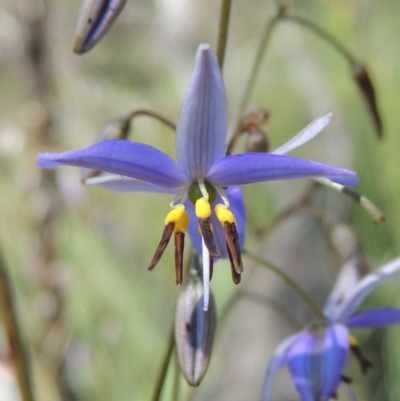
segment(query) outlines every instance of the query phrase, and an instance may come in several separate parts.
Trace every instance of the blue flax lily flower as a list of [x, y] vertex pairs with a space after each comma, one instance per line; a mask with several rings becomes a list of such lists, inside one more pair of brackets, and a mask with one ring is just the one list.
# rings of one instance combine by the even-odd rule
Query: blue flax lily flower
[[[330, 295], [324, 309], [325, 322], [307, 328], [283, 341], [277, 348], [268, 366], [263, 393], [263, 401], [269, 401], [273, 378], [278, 369], [287, 363], [296, 388], [300, 394], [302, 401], [327, 401], [334, 396], [341, 381], [349, 383], [350, 379], [343, 375], [350, 348], [361, 364], [362, 372], [366, 373], [371, 364], [364, 356], [358, 347], [357, 340], [348, 331], [352, 328], [365, 328], [380, 327], [400, 323], [400, 310], [392, 308], [381, 308], [354, 313], [367, 295], [380, 284], [400, 272], [400, 258], [397, 258], [358, 281], [355, 273], [351, 271], [351, 266], [344, 265], [336, 285]], [[351, 399], [356, 399], [353, 394]]]
[[204, 44], [198, 48], [194, 70], [187, 89], [176, 131], [176, 143], [177, 163], [164, 153], [146, 144], [122, 140], [111, 140], [97, 143], [85, 149], [68, 151], [63, 153], [44, 153], [39, 155], [37, 164], [46, 168], [69, 165], [98, 170], [118, 175], [94, 178], [86, 182], [117, 191], [143, 191], [175, 194], [175, 198], [165, 219], [165, 226], [161, 241], [149, 268], [153, 269], [159, 260], [171, 236], [175, 233], [177, 285], [182, 283], [182, 262], [184, 233], [188, 230], [195, 247], [203, 259], [204, 309], [208, 308], [209, 282], [214, 258], [230, 258], [233, 281], [238, 284], [243, 270], [240, 248], [244, 240], [245, 210], [241, 192], [237, 186], [256, 182], [307, 177], [325, 177], [345, 185], [356, 185], [358, 176], [352, 171], [283, 155], [318, 134], [332, 120], [332, 112], [316, 120], [291, 140], [271, 154], [261, 153], [251, 153], [226, 156], [227, 115], [225, 89], [216, 57], [208, 45]]

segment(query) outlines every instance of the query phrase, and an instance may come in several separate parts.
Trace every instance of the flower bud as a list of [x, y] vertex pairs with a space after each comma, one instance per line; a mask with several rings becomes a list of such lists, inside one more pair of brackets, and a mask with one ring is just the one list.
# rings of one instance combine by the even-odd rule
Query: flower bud
[[246, 151], [249, 152], [268, 152], [269, 146], [269, 145], [268, 141], [264, 132], [260, 130], [254, 130], [256, 131], [249, 132], [247, 136]]
[[211, 293], [208, 311], [203, 311], [203, 296], [204, 290], [202, 280], [197, 271], [191, 270], [190, 276], [185, 280], [180, 294], [178, 300], [175, 324], [175, 336], [177, 353], [180, 366], [183, 374], [188, 382], [192, 386], [198, 386], [206, 373], [209, 363], [211, 355], [216, 325], [216, 312], [214, 299]]
[[382, 138], [383, 133], [383, 129], [382, 122], [377, 103], [376, 98], [375, 90], [372, 81], [366, 68], [362, 65], [355, 65], [353, 68], [353, 76], [360, 90], [363, 95], [373, 119], [378, 138]]
[[85, 0], [81, 10], [75, 35], [74, 48], [74, 52], [78, 54], [84, 53], [91, 49], [107, 32], [122, 10], [127, 0]]

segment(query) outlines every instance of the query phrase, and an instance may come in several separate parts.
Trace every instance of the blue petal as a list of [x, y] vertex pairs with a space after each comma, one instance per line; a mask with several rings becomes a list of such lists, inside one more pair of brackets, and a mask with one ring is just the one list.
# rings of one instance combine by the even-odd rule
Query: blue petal
[[400, 273], [400, 258], [397, 258], [364, 277], [354, 288], [351, 294], [349, 294], [347, 298], [334, 312], [330, 318], [336, 321], [346, 321], [354, 312], [369, 293], [384, 281], [395, 275]]
[[106, 189], [117, 192], [142, 192], [161, 193], [165, 193], [174, 194], [177, 192], [173, 189], [156, 185], [143, 181], [126, 177], [114, 175], [106, 175], [104, 176], [94, 177], [85, 180], [85, 185], [94, 185]]
[[362, 272], [360, 267], [362, 255], [356, 253], [345, 263], [342, 266], [334, 287], [329, 296], [324, 308], [324, 315], [331, 321], [336, 312], [341, 306], [353, 291], [362, 276]]
[[[246, 219], [244, 202], [242, 192], [239, 188], [230, 188], [224, 192], [227, 196], [230, 203], [230, 209], [235, 216], [237, 224], [237, 227], [240, 245], [243, 246], [245, 235], [245, 227]], [[211, 217], [211, 221], [214, 231], [214, 240], [218, 251], [222, 259], [225, 259], [229, 257], [227, 252], [225, 236], [222, 225], [216, 217], [214, 211], [215, 204], [223, 203], [221, 198], [218, 196], [215, 202], [213, 203], [212, 208], [213, 213]], [[198, 219], [195, 214], [195, 210], [193, 204], [189, 201], [185, 201], [185, 207], [190, 216], [188, 231], [194, 246], [199, 255], [202, 255], [202, 241], [198, 226]]]
[[393, 308], [381, 308], [379, 309], [369, 310], [358, 313], [354, 315], [347, 319], [345, 323], [347, 327], [352, 328], [380, 327], [396, 324], [400, 324], [400, 310]]
[[266, 374], [264, 382], [262, 401], [268, 401], [270, 397], [272, 386], [273, 379], [276, 373], [285, 363], [287, 359], [287, 353], [290, 348], [297, 338], [302, 336], [302, 333], [297, 333], [283, 341], [277, 348], [274, 353], [268, 365]]
[[334, 394], [341, 380], [342, 373], [346, 363], [349, 345], [348, 340], [349, 332], [343, 325], [337, 324], [329, 326], [325, 329], [318, 329], [305, 332], [293, 343], [287, 355], [287, 360], [296, 388], [300, 394], [303, 401], [328, 401]]
[[207, 179], [211, 182], [222, 186], [237, 185], [241, 185], [258, 182], [286, 179], [321, 177], [326, 177], [335, 182], [345, 185], [356, 185], [358, 181], [356, 173], [345, 169], [332, 167], [324, 164], [302, 159], [286, 156], [258, 153], [246, 153], [226, 157], [211, 168], [208, 174]]
[[69, 165], [93, 169], [137, 179], [165, 187], [178, 188], [188, 183], [189, 179], [187, 175], [181, 169], [169, 156], [150, 146], [139, 143], [121, 140], [110, 140], [97, 143], [86, 149], [68, 151], [63, 153], [45, 153], [39, 154], [38, 163], [41, 167], [48, 168], [64, 165]]
[[199, 47], [196, 57], [194, 70], [188, 86], [177, 126], [176, 137], [176, 147], [178, 164], [194, 178], [204, 178], [211, 166], [220, 160], [225, 156], [227, 127], [226, 100], [224, 86], [216, 57], [208, 45], [203, 44]]
[[116, 19], [126, 3], [126, 0], [86, 0], [82, 7], [77, 26], [74, 45], [74, 52], [80, 54], [85, 52], [92, 48], [106, 33]]
[[335, 115], [331, 112], [329, 112], [321, 117], [314, 120], [306, 127], [291, 139], [283, 145], [277, 149], [270, 153], [280, 155], [285, 154], [298, 147], [306, 143], [312, 139], [317, 135], [331, 122]]

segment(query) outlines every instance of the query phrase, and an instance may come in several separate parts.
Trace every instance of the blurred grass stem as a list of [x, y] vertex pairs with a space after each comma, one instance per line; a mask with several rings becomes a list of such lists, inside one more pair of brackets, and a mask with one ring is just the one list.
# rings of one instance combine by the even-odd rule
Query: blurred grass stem
[[19, 326], [11, 281], [5, 261], [0, 249], [0, 298], [1, 314], [3, 318], [8, 340], [9, 348], [12, 361], [17, 379], [22, 401], [34, 401], [29, 358], [28, 353], [24, 345], [21, 327]]
[[125, 117], [124, 118], [131, 121], [135, 118], [139, 116], [147, 116], [155, 119], [159, 121], [170, 128], [175, 131], [176, 129], [176, 124], [172, 121], [165, 117], [153, 111], [145, 109], [140, 109], [131, 112]]
[[221, 71], [223, 70], [223, 65], [224, 61], [227, 42], [229, 26], [231, 5], [232, 1], [230, 0], [222, 0], [221, 4], [221, 8], [219, 24], [217, 44], [217, 55], [218, 61]]
[[174, 325], [173, 324], [169, 336], [167, 348], [163, 359], [157, 381], [155, 386], [155, 390], [151, 401], [160, 401], [162, 393], [163, 388], [165, 383], [168, 369], [171, 359], [173, 355], [173, 352], [175, 345]]
[[253, 254], [245, 249], [241, 252], [245, 255], [250, 259], [256, 262], [266, 268], [270, 270], [280, 277], [285, 283], [295, 291], [298, 295], [307, 305], [317, 319], [325, 319], [323, 314], [320, 308], [304, 290], [289, 276], [285, 273], [279, 268], [275, 266], [261, 258]]

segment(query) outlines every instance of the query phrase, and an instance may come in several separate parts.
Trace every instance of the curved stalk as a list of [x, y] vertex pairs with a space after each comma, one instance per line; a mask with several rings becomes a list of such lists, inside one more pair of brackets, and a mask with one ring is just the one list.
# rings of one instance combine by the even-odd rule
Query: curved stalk
[[319, 307], [305, 291], [289, 276], [280, 269], [274, 266], [270, 263], [259, 257], [249, 252], [243, 248], [242, 253], [252, 260], [256, 262], [265, 267], [273, 272], [278, 276], [290, 287], [294, 290], [297, 294], [307, 305], [314, 315], [315, 318], [319, 320], [319, 319], [324, 320], [325, 318], [322, 311]]

